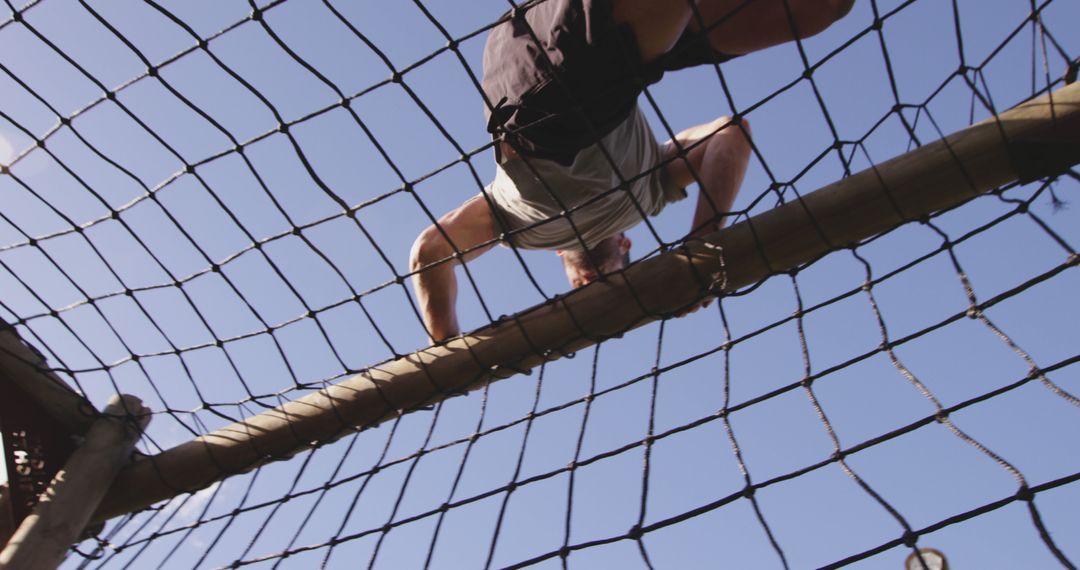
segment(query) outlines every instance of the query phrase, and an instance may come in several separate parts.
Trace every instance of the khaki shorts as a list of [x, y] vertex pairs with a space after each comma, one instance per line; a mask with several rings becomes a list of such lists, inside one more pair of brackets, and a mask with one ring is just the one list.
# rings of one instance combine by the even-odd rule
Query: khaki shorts
[[511, 244], [526, 249], [581, 249], [583, 243], [590, 248], [602, 240], [636, 226], [646, 216], [659, 214], [667, 204], [686, 198], [686, 190], [669, 182], [659, 165], [664, 159], [662, 147], [655, 139], [643, 114], [635, 107], [629, 116], [599, 143], [581, 150], [569, 166], [553, 161], [524, 156], [506, 161], [498, 167], [495, 179], [486, 189], [494, 204], [497, 223], [505, 226]]

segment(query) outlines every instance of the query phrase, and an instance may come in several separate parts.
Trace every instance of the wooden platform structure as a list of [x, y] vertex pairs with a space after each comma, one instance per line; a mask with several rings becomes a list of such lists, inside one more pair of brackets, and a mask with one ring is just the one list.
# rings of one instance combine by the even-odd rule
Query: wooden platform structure
[[93, 514], [121, 468], [130, 462], [133, 448], [150, 418], [149, 412], [137, 397], [115, 396], [102, 414], [48, 368], [45, 358], [20, 338], [13, 327], [0, 322], [0, 419], [9, 481], [0, 487], [0, 570], [46, 570], [55, 568], [62, 562], [70, 547], [82, 537]]

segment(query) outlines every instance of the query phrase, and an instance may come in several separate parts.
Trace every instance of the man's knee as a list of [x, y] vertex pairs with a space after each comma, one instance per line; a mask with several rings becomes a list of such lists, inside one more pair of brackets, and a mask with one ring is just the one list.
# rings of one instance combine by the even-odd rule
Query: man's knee
[[830, 0], [835, 18], [837, 20], [841, 19], [849, 13], [854, 6], [855, 0]]
[[421, 270], [426, 266], [439, 261], [453, 254], [453, 249], [444, 236], [435, 225], [431, 225], [421, 232], [414, 242], [410, 252], [410, 270], [414, 272]]
[[674, 2], [656, 2], [652, 0], [612, 0], [612, 18], [615, 23], [627, 25], [632, 30], [636, 40], [638, 51], [643, 63], [648, 63], [668, 52], [683, 33], [691, 19], [699, 0], [678, 0]]
[[750, 123], [748, 119], [744, 117], [740, 117], [736, 120], [728, 120], [732, 123], [730, 128], [738, 129], [743, 134], [743, 138], [748, 142], [752, 135]]
[[[701, 154], [697, 155], [697, 160], [702, 161], [695, 165], [695, 168], [705, 163], [732, 165], [748, 162], [752, 153], [751, 134], [749, 122], [744, 118], [733, 119], [729, 116], [721, 116], [705, 126], [711, 134]], [[694, 160], [693, 153], [690, 161]]]
[[720, 130], [725, 133], [729, 140], [728, 145], [732, 153], [747, 157], [748, 158], [752, 150], [752, 146], [751, 141], [752, 133], [749, 120], [744, 117], [733, 118], [728, 116], [719, 117], [716, 122]]
[[834, 21], [839, 19], [847, 15], [853, 7], [855, 0], [782, 0], [790, 3], [797, 11], [801, 8], [808, 12], [812, 11], [822, 15]]
[[795, 9], [795, 16], [800, 37], [810, 37], [824, 30], [845, 16], [852, 10], [855, 0], [803, 0], [797, 3], [790, 0], [785, 0], [791, 3]]

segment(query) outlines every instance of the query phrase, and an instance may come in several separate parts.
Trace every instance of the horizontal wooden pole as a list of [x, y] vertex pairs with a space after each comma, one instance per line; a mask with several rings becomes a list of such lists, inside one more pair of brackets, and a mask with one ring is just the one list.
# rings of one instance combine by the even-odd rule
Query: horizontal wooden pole
[[184, 492], [193, 492], [224, 478], [294, 454], [464, 391], [471, 390], [666, 316], [713, 293], [730, 292], [928, 214], [948, 208], [1004, 184], [1056, 173], [1080, 161], [1080, 85], [1072, 85], [828, 186], [792, 202], [711, 235], [707, 241], [639, 263], [621, 273], [447, 343], [431, 347], [375, 367], [342, 382], [132, 464], [122, 472], [96, 516], [99, 520], [137, 510]]
[[103, 415], [93, 423], [82, 444], [71, 456], [60, 471], [56, 474], [31, 515], [24, 519], [0, 553], [0, 570], [52, 570], [59, 566], [71, 545], [77, 542], [120, 469], [130, 461], [133, 448], [151, 416], [138, 398], [131, 396], [115, 396], [108, 404]]

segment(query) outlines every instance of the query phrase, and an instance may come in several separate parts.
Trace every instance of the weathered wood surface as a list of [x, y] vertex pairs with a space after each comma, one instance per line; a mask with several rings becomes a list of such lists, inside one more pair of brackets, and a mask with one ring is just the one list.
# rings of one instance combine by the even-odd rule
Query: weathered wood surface
[[88, 431], [96, 416], [96, 412], [90, 404], [55, 374], [47, 370], [44, 358], [19, 338], [14, 328], [0, 321], [0, 381], [11, 382], [22, 392], [47, 410], [51, 418], [58, 423], [58, 427], [67, 432], [81, 435]]
[[59, 566], [71, 545], [78, 541], [120, 469], [130, 461], [133, 448], [150, 418], [149, 412], [138, 398], [131, 396], [117, 396], [110, 400], [103, 416], [94, 421], [83, 442], [53, 479], [30, 516], [23, 520], [0, 553], [0, 570], [52, 570]]
[[15, 530], [10, 510], [10, 501], [8, 495], [8, 488], [7, 484], [0, 484], [0, 549], [5, 545]]

